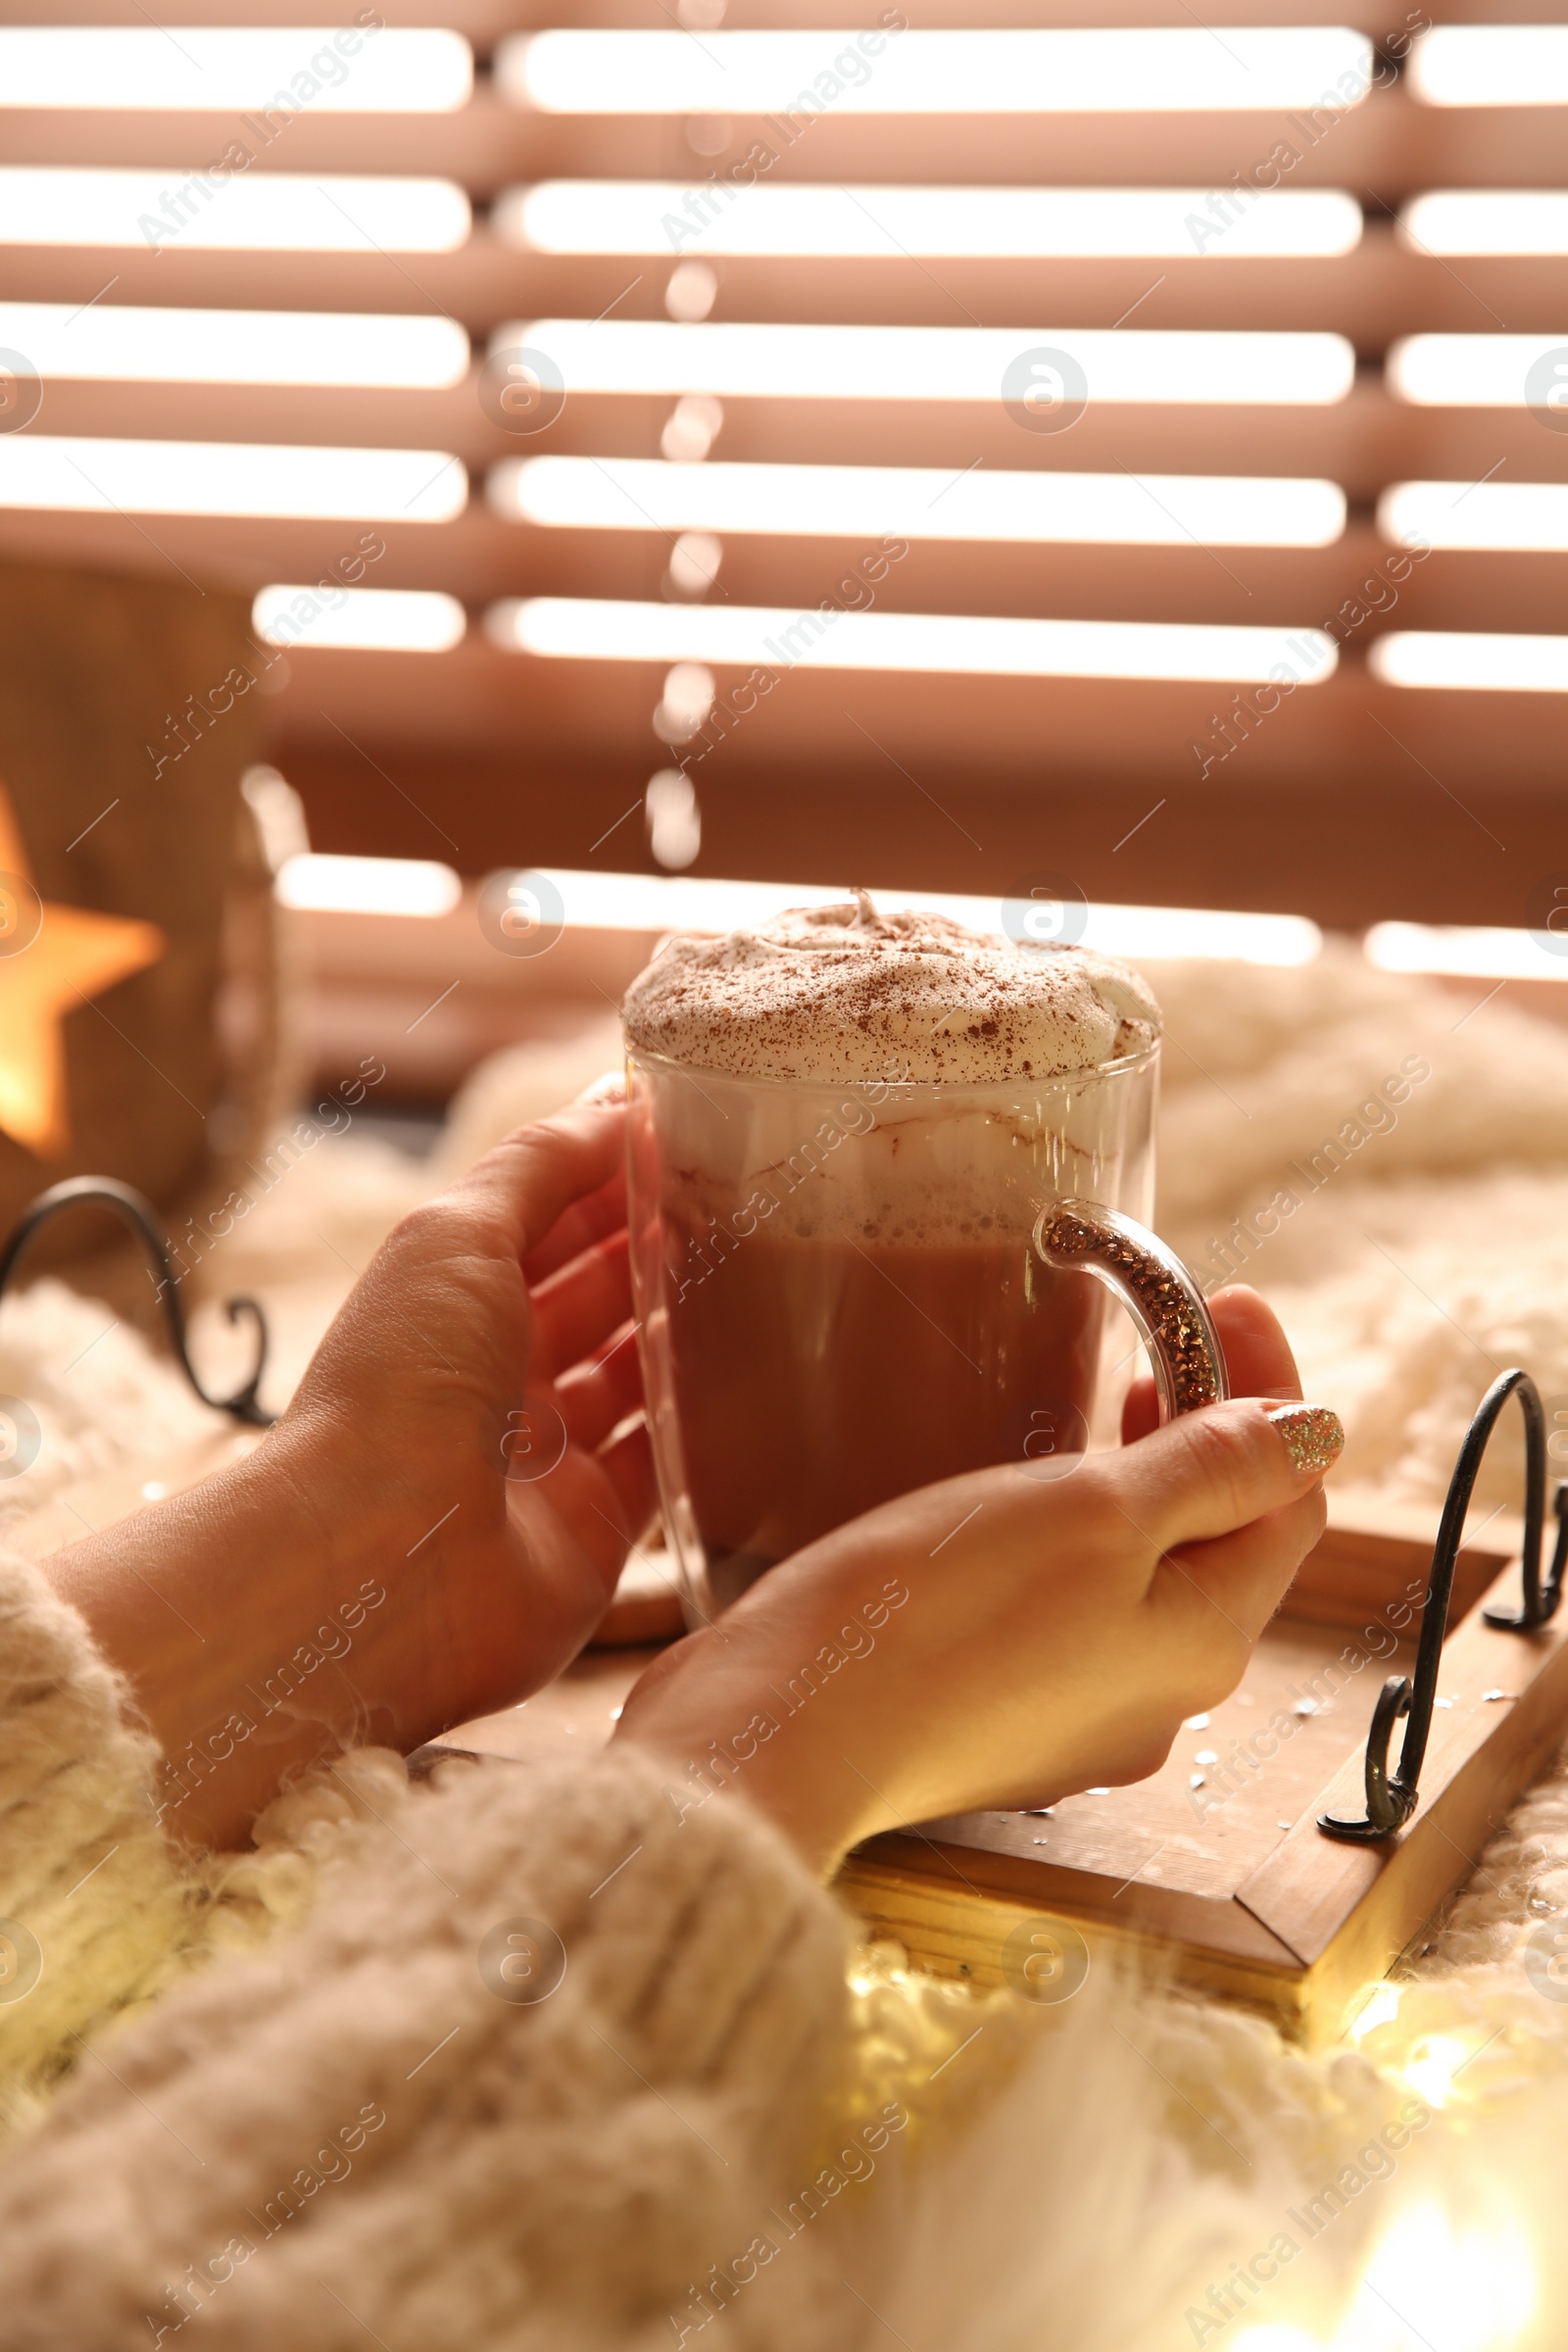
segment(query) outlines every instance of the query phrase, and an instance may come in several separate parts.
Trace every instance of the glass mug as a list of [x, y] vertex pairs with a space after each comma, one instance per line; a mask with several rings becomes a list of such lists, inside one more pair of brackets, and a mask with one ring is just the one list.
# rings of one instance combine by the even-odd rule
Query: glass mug
[[692, 1625], [711, 1619], [771, 1565], [846, 1521], [906, 1491], [1009, 1460], [1040, 1477], [1060, 1474], [1085, 1450], [1100, 1386], [1105, 1286], [1118, 1293], [1151, 1345], [1165, 1412], [1223, 1392], [1223, 1365], [1202, 1301], [1185, 1271], [1146, 1228], [1152, 1195], [1158, 1048], [1051, 1079], [976, 1086], [892, 1079], [837, 1084], [733, 1077], [628, 1046], [629, 1232], [649, 1420], [666, 1531]]

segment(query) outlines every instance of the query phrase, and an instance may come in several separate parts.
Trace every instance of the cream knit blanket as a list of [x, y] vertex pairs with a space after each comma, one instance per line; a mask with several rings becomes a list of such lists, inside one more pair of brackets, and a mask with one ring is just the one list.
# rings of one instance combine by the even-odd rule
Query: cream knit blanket
[[[684, 1877], [680, 1926], [625, 1917], [622, 1964], [645, 1985], [651, 1952], [701, 1955], [664, 2042], [624, 2046], [649, 2082], [635, 2115], [605, 2092], [590, 2033], [621, 2034], [602, 2004], [563, 2031], [561, 2071], [528, 2083], [468, 2069], [390, 2122], [320, 2180], [306, 2229], [203, 2303], [199, 2326], [236, 2343], [418, 2346], [668, 2341], [889, 2341], [941, 2352], [1123, 2352], [1219, 2342], [1227, 2352], [1557, 2352], [1568, 2271], [1553, 2161], [1568, 2132], [1568, 1986], [1543, 1959], [1539, 1932], [1568, 1907], [1568, 1782], [1553, 1776], [1527, 1797], [1397, 1992], [1378, 1994], [1354, 2045], [1309, 2059], [1241, 2013], [1096, 1979], [1070, 2007], [1039, 2014], [910, 1982], [890, 1953], [861, 1958], [850, 2011], [835, 2023], [831, 1920], [774, 1852], [740, 1840], [714, 1867], [762, 1871], [749, 1900], [800, 1922], [758, 2011], [766, 2051], [716, 2064], [712, 2132], [687, 2098], [698, 2018], [741, 1999], [714, 1954], [708, 1905]], [[1367, 968], [1350, 950], [1295, 973], [1177, 964], [1152, 972], [1168, 1018], [1160, 1226], [1201, 1272], [1242, 1271], [1274, 1298], [1298, 1348], [1307, 1393], [1338, 1407], [1349, 1433], [1342, 1476], [1435, 1501], [1468, 1414], [1499, 1365], [1523, 1361], [1568, 1419], [1568, 1032]], [[263, 1854], [192, 1887], [162, 1872], [133, 1814], [134, 1741], [114, 1730], [113, 1695], [68, 1625], [53, 1628], [58, 1749], [69, 1779], [98, 1740], [105, 1786], [74, 1796], [101, 1850], [121, 1805], [123, 1851], [78, 1889], [59, 1870], [58, 1829], [29, 1848], [22, 1773], [0, 1752], [6, 1908], [41, 1888], [87, 1952], [118, 1937], [102, 1971], [154, 2016], [80, 2064], [84, 2080], [0, 2178], [0, 2306], [23, 2315], [17, 2345], [160, 2341], [145, 2310], [161, 2263], [172, 2287], [244, 2185], [266, 2198], [285, 2152], [337, 2129], [333, 2066], [345, 2034], [397, 2033], [375, 2062], [402, 2077], [446, 2029], [444, 2009], [415, 2049], [396, 1955], [433, 1971], [418, 1865], [362, 1852], [367, 1807], [456, 1808], [416, 1841], [477, 1888], [499, 1865], [516, 1796], [403, 1795], [392, 1762], [361, 1759], [334, 1792], [301, 1792], [268, 1825]], [[612, 1024], [574, 1048], [500, 1055], [465, 1091], [434, 1163], [416, 1168], [352, 1132], [315, 1147], [213, 1257], [214, 1291], [258, 1290], [275, 1317], [280, 1394], [385, 1226], [507, 1127], [553, 1105], [614, 1057]], [[0, 1316], [0, 1391], [32, 1399], [45, 1433], [29, 1501], [114, 1461], [148, 1459], [213, 1425], [176, 1380], [98, 1304], [42, 1283]], [[826, 2082], [848, 2024], [846, 2115], [897, 2108], [910, 2123], [872, 2159], [838, 2154], [831, 2210], [741, 2292], [733, 2287], [752, 2183], [785, 2195], [804, 2158], [788, 2083]], [[297, 1935], [166, 1998], [166, 1985], [219, 1943], [254, 1943], [307, 1912], [322, 1855], [331, 1873], [370, 1870]], [[93, 2033], [88, 1961], [39, 2007], [0, 2005], [0, 2032]], [[1514, 1503], [1519, 1462], [1495, 1446], [1482, 1493]], [[616, 1830], [642, 1821], [636, 1789], [608, 1766]], [[802, 2000], [832, 2047], [803, 2072]], [[217, 1366], [228, 1335], [209, 1309], [196, 1342]], [[169, 2132], [224, 2175], [205, 2184]], [[19, 1602], [8, 1657], [34, 1623]]]

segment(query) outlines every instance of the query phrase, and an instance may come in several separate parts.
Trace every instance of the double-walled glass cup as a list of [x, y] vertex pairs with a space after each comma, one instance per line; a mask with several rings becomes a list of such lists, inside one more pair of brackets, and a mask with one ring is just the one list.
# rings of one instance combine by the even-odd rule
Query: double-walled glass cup
[[1035, 1240], [1042, 1213], [1061, 1201], [1091, 1202], [1147, 1224], [1152, 1204], [1158, 1048], [1053, 1079], [978, 1086], [884, 1080], [837, 1085], [734, 1077], [628, 1048], [631, 1255], [650, 1424], [667, 1532], [693, 1624], [718, 1613], [769, 1566], [891, 1496], [969, 1470], [1009, 1461], [1050, 1476], [1086, 1447], [1100, 1375], [1105, 1289], [1094, 1270], [1051, 1264]]

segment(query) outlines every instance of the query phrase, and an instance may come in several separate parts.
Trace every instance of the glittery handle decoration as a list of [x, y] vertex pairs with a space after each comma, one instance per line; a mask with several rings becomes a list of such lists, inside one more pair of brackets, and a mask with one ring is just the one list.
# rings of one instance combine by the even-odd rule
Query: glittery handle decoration
[[1103, 1282], [1118, 1296], [1139, 1328], [1151, 1354], [1163, 1421], [1230, 1396], [1223, 1349], [1201, 1295], [1183, 1262], [1155, 1234], [1126, 1215], [1092, 1202], [1064, 1201], [1049, 1205], [1037, 1222], [1033, 1241], [1041, 1259], [1054, 1269], [1086, 1271]]

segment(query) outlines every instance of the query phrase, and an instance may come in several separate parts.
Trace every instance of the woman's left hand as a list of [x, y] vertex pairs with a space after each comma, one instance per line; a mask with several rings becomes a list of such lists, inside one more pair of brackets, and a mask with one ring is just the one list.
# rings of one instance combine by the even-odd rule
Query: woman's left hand
[[449, 1191], [410, 1214], [381, 1247], [332, 1325], [285, 1414], [252, 1456], [231, 1470], [47, 1561], [46, 1570], [127, 1679], [172, 1766], [171, 1824], [190, 1838], [234, 1844], [288, 1770], [366, 1737], [409, 1750], [454, 1724], [525, 1697], [577, 1652], [607, 1606], [627, 1549], [653, 1510], [652, 1462], [644, 1425], [622, 1428], [642, 1403], [624, 1224], [624, 1110], [617, 1102], [586, 1102], [504, 1141]]
[[604, 1102], [580, 1104], [505, 1139], [453, 1187], [405, 1218], [382, 1246], [334, 1321], [271, 1441], [281, 1465], [309, 1485], [328, 1540], [347, 1514], [378, 1529], [393, 1560], [429, 1561], [419, 1579], [429, 1638], [458, 1673], [474, 1714], [539, 1686], [575, 1654], [610, 1601], [626, 1551], [654, 1508], [653, 1469], [645, 1425], [612, 1436], [643, 1403], [625, 1234], [624, 1106]]

